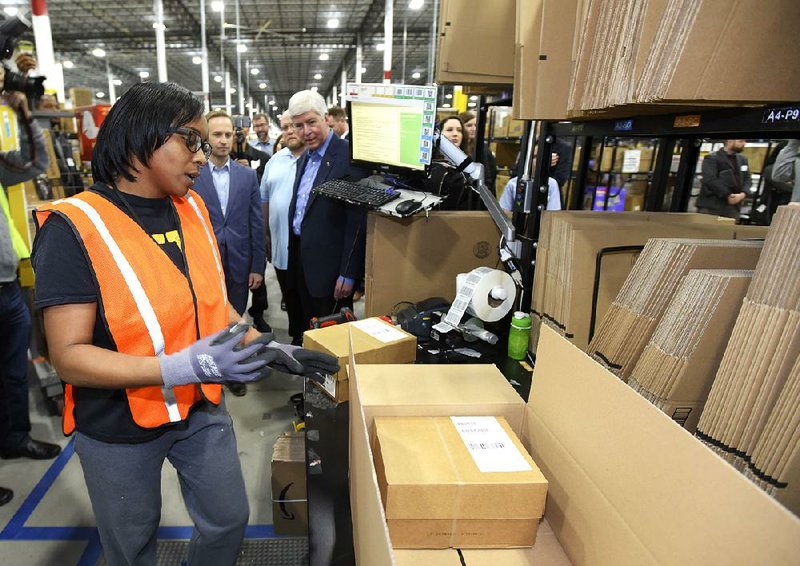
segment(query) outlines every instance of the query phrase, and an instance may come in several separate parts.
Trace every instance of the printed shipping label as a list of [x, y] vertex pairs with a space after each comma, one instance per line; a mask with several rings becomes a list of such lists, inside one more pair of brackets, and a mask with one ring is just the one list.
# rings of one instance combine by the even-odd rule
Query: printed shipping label
[[477, 416], [473, 417], [450, 417], [453, 423], [478, 468], [482, 472], [511, 472], [530, 471], [532, 468], [501, 426], [495, 417]]
[[392, 326], [375, 319], [367, 319], [367, 320], [351, 322], [351, 324], [379, 341], [386, 343], [402, 340], [406, 335]]

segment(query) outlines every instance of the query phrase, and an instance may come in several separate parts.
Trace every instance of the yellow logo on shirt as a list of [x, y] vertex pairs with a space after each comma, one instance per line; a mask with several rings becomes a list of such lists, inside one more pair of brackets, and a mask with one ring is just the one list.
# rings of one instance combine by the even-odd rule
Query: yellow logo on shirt
[[179, 232], [175, 229], [164, 234], [153, 234], [151, 235], [155, 242], [162, 246], [169, 242], [169, 243], [173, 243], [178, 246], [179, 249], [182, 249]]

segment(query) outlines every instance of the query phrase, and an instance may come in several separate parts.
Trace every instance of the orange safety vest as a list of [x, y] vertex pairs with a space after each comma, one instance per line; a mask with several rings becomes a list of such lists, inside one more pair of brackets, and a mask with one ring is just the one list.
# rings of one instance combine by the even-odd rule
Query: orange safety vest
[[[196, 341], [194, 305], [188, 280], [158, 245], [133, 219], [101, 195], [87, 191], [70, 198], [58, 200], [37, 209], [34, 215], [39, 228], [52, 213], [60, 214], [70, 223], [85, 247], [99, 287], [101, 312], [119, 352], [141, 356], [152, 356], [175, 353]], [[204, 337], [219, 331], [228, 324], [229, 314], [224, 277], [218, 249], [207, 210], [197, 194], [191, 191], [183, 198], [173, 197], [183, 234], [182, 246], [196, 297], [200, 335]], [[126, 389], [128, 404], [135, 423], [144, 428], [152, 428], [186, 419], [192, 406], [204, 398], [217, 405], [221, 400], [221, 384], [192, 385], [172, 388], [153, 386]], [[65, 384], [64, 434], [71, 434], [75, 428], [73, 391], [70, 384]]]

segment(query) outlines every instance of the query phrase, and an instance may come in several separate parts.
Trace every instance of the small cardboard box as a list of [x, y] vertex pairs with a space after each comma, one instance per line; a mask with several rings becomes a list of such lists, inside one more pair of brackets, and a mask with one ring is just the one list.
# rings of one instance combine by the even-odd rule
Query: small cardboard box
[[282, 535], [307, 536], [308, 530], [307, 491], [305, 459], [305, 436], [303, 432], [288, 432], [280, 436], [275, 443], [271, 464], [271, 472], [273, 511], [273, 521], [275, 532]]
[[468, 417], [380, 417], [375, 419], [375, 436], [373, 448], [377, 476], [390, 534], [395, 548], [497, 548], [533, 546], [539, 521], [544, 511], [547, 481], [503, 417], [476, 416]]
[[[350, 493], [357, 566], [460, 564], [468, 566], [564, 565], [564, 552], [575, 565], [712, 564], [796, 564], [800, 550], [800, 520], [646, 400], [549, 327], [543, 325], [529, 402], [525, 403], [493, 365], [357, 366], [351, 359], [350, 448]], [[562, 548], [549, 547], [545, 557], [541, 543], [556, 544], [550, 537], [539, 537], [533, 548], [493, 550], [394, 550], [381, 499], [370, 441], [374, 436], [377, 416], [442, 416], [503, 415], [549, 480], [545, 518]]]
[[349, 400], [347, 377], [347, 364], [350, 351], [350, 336], [352, 328], [353, 346], [356, 358], [361, 363], [383, 364], [390, 363], [394, 364], [413, 363], [416, 358], [416, 337], [378, 318], [370, 318], [365, 320], [306, 331], [303, 344], [305, 348], [330, 354], [339, 359], [340, 370], [336, 375], [328, 376], [323, 384], [315, 383], [338, 403]]

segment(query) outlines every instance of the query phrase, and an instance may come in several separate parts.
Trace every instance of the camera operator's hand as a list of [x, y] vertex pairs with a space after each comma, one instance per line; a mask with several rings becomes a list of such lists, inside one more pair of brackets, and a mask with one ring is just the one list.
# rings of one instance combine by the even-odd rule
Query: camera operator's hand
[[25, 74], [32, 70], [36, 68], [38, 64], [36, 58], [32, 54], [28, 53], [20, 53], [15, 60], [15, 62], [20, 73]]
[[31, 114], [28, 105], [26, 96], [23, 93], [16, 91], [6, 92], [4, 95], [7, 104], [27, 121], [31, 120]]

